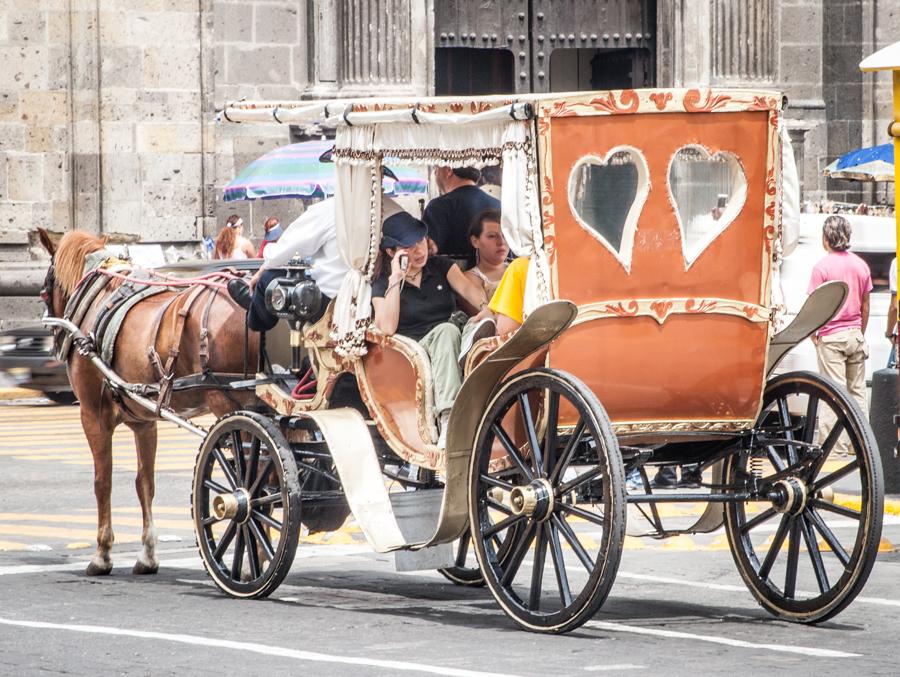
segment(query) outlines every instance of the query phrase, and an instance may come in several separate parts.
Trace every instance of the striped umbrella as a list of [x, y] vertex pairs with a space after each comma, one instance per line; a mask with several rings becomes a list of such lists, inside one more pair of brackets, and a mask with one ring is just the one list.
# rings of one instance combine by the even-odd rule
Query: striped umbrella
[[842, 156], [827, 166], [823, 172], [825, 176], [836, 179], [846, 179], [862, 181], [894, 181], [894, 150], [892, 142], [873, 147], [857, 149]]
[[[298, 143], [276, 148], [251, 163], [224, 188], [224, 202], [245, 200], [283, 198], [317, 199], [332, 195], [335, 191], [335, 170], [333, 162], [321, 162], [319, 158], [333, 147], [333, 140], [317, 140]], [[389, 176], [386, 168], [383, 183], [385, 194], [392, 196], [408, 194], [425, 194], [427, 187], [427, 180], [411, 167], [393, 166]]]

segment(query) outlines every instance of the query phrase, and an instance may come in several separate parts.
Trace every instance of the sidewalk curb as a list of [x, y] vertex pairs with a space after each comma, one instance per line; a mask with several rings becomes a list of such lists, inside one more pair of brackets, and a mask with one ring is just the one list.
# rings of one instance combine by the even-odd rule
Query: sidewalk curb
[[26, 388], [16, 387], [0, 387], [0, 400], [11, 400], [42, 397], [45, 395], [40, 391]]

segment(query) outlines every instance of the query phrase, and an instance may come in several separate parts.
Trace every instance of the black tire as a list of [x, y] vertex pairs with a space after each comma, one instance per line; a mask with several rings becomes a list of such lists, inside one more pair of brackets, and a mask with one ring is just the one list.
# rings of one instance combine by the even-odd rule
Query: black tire
[[468, 526], [465, 531], [455, 543], [455, 565], [437, 570], [447, 579], [457, 585], [471, 587], [483, 587], [485, 583], [484, 578], [478, 565], [468, 567], [467, 562], [468, 553], [472, 550], [471, 533]]
[[[593, 393], [574, 376], [557, 370], [535, 369], [512, 376], [498, 388], [479, 427], [470, 468], [469, 520], [479, 566], [490, 590], [504, 611], [521, 627], [534, 632], [561, 633], [575, 629], [590, 619], [604, 602], [612, 586], [620, 560], [625, 533], [626, 505], [623, 468], [620, 451], [605, 411]], [[562, 406], [579, 417], [568, 435], [560, 435], [558, 421]], [[501, 472], [489, 469], [496, 440], [511, 463]], [[589, 505], [575, 505], [570, 498], [589, 482], [597, 499]], [[511, 417], [518, 421], [526, 441], [519, 447], [513, 442], [503, 420]], [[554, 595], [543, 595], [545, 569], [553, 569]], [[523, 574], [521, 564], [535, 541], [535, 557], [530, 572]], [[571, 517], [581, 518], [593, 532], [588, 536], [580, 526], [568, 524]], [[521, 496], [539, 497], [533, 508], [522, 508]], [[572, 561], [567, 562], [563, 542], [568, 545]], [[507, 535], [501, 542], [495, 536], [505, 530]], [[567, 480], [570, 467], [576, 476]]]
[[[761, 487], [773, 486], [772, 476], [796, 463], [803, 464], [780, 479], [799, 488], [794, 506], [786, 511], [784, 484], [775, 486], [775, 495], [769, 502], [757, 503], [761, 511], [748, 519], [746, 501], [725, 504], [725, 525], [734, 559], [744, 581], [761, 606], [780, 619], [811, 624], [827, 620], [845, 608], [862, 591], [876, 558], [882, 530], [883, 484], [880, 458], [872, 430], [856, 402], [837, 384], [815, 373], [795, 372], [777, 376], [768, 382], [756, 428], [766, 437], [783, 441], [764, 445], [758, 452], [766, 457], [752, 461], [747, 453], [731, 456], [725, 465], [725, 483], [736, 488], [749, 481], [754, 462]], [[830, 411], [836, 417], [832, 425], [826, 423], [816, 439], [819, 419]], [[851, 522], [849, 528], [832, 529], [827, 521], [835, 517]], [[842, 459], [834, 451], [838, 443], [852, 449], [852, 455]], [[789, 442], [801, 442], [811, 446], [799, 446]], [[772, 535], [775, 517], [780, 517]]]
[[[292, 565], [300, 535], [300, 495], [297, 467], [288, 445], [278, 428], [266, 417], [252, 412], [240, 411], [219, 419], [204, 439], [197, 456], [192, 489], [192, 515], [199, 552], [207, 571], [219, 587], [232, 596], [242, 598], [260, 598], [268, 596], [280, 585]], [[241, 502], [235, 515], [217, 516], [213, 502], [224, 498]], [[238, 446], [243, 453], [233, 453]]]

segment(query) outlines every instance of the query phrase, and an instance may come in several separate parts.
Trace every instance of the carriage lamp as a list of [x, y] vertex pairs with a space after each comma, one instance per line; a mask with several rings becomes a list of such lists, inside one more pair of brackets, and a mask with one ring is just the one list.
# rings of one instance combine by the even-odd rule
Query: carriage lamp
[[272, 280], [267, 287], [265, 293], [265, 300], [268, 310], [278, 318], [302, 322], [311, 318], [319, 311], [322, 300], [321, 292], [315, 282], [307, 275], [310, 267], [310, 260], [293, 258], [285, 268], [285, 276]]

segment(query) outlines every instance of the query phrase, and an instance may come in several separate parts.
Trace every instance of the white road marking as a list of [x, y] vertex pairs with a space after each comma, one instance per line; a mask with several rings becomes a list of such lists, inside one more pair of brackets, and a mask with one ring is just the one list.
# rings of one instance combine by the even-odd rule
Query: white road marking
[[206, 647], [212, 647], [293, 659], [306, 662], [340, 664], [382, 668], [391, 671], [418, 672], [456, 677], [513, 677], [508, 675], [409, 662], [360, 657], [332, 655], [249, 642], [241, 642], [200, 636], [124, 629], [106, 626], [63, 624], [0, 618], [0, 624], [4, 625], [37, 629], [62, 630], [91, 634], [110, 635], [171, 642]]
[[600, 629], [607, 631], [688, 640], [701, 641], [742, 648], [797, 654], [820, 657], [837, 658], [847, 658], [861, 656], [859, 654], [837, 651], [835, 650], [775, 644], [753, 643], [741, 640], [711, 635], [705, 635], [653, 628], [631, 626], [613, 622], [599, 621], [588, 621], [584, 626]]
[[595, 672], [618, 671], [626, 670], [645, 669], [647, 666], [632, 664], [609, 664], [607, 665], [599, 665], [589, 666], [582, 668], [586, 671]]

